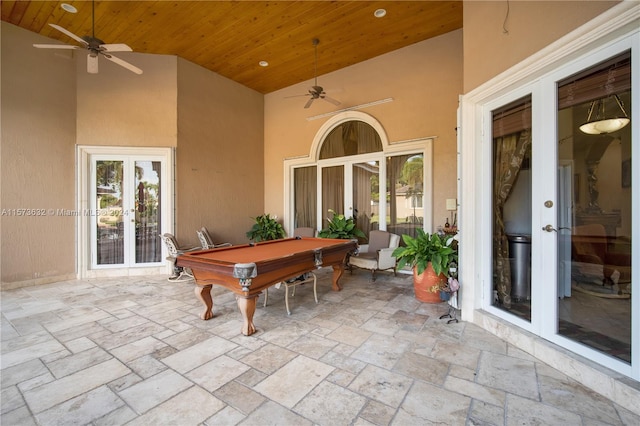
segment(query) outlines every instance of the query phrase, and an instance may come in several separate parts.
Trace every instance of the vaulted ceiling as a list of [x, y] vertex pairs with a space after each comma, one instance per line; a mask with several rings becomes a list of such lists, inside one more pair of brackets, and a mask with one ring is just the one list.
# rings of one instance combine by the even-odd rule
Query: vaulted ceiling
[[[317, 47], [317, 74], [322, 75], [445, 33], [462, 28], [462, 1], [191, 1], [187, 0], [157, 1], [41, 1], [2, 0], [1, 9], [2, 20], [67, 44], [78, 44], [74, 40], [47, 24], [56, 24], [79, 36], [93, 35], [107, 43], [126, 43], [136, 52], [176, 55], [265, 94], [295, 84], [313, 79], [315, 71], [314, 37], [320, 41]], [[78, 13], [69, 13], [60, 6], [64, 3], [74, 6]], [[377, 9], [386, 9], [386, 15], [380, 19], [373, 15]], [[268, 61], [268, 67], [259, 66], [259, 61]], [[134, 63], [135, 58], [127, 59]]]

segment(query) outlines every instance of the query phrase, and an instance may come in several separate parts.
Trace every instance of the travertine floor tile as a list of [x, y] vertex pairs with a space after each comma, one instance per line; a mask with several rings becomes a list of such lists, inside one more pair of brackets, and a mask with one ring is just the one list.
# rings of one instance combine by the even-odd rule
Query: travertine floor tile
[[196, 425], [201, 423], [205, 420], [224, 407], [224, 403], [219, 400], [212, 395], [201, 388], [196, 386], [192, 386], [185, 391], [165, 402], [155, 407], [143, 415], [126, 424], [132, 426], [165, 425]]
[[269, 376], [255, 387], [256, 390], [270, 399], [279, 403], [286, 407], [291, 408], [333, 371], [334, 367], [312, 359], [300, 355]]
[[315, 389], [304, 398], [294, 407], [294, 411], [313, 421], [314, 424], [330, 426], [340, 424], [349, 424], [355, 419], [366, 402], [365, 398], [340, 386], [324, 381], [319, 384]]
[[[448, 323], [438, 318], [449, 310], [446, 304], [423, 304], [414, 298], [410, 277], [381, 273], [372, 288], [368, 271], [343, 275], [341, 292], [331, 292], [331, 267], [318, 270], [319, 304], [315, 303], [310, 287], [297, 289], [291, 317], [285, 314], [283, 291], [273, 291], [265, 308], [261, 296], [254, 320], [259, 331], [250, 337], [240, 334], [242, 323], [234, 294], [214, 285], [214, 318], [206, 322], [199, 319], [202, 307], [193, 294], [193, 283], [169, 283], [164, 276], [105, 278], [64, 282], [2, 292], [1, 380], [2, 392], [0, 423], [13, 426], [78, 424], [98, 426], [141, 425], [167, 426], [234, 425], [347, 425], [368, 426], [445, 424], [476, 425], [579, 424], [640, 425], [640, 413], [632, 412], [633, 386], [616, 385], [626, 409], [569, 379], [566, 375], [471, 323]], [[604, 385], [608, 377], [603, 375], [593, 378]], [[575, 361], [567, 357], [568, 368], [576, 368]]]
[[248, 365], [235, 360], [225, 355], [222, 355], [190, 371], [185, 376], [208, 391], [213, 392], [250, 369]]
[[478, 384], [501, 390], [528, 398], [537, 400], [539, 397], [537, 379], [534, 364], [533, 362], [523, 360], [489, 352], [483, 352], [479, 363], [477, 381]]
[[182, 350], [162, 359], [163, 363], [181, 373], [185, 373], [190, 371], [197, 367], [202, 365], [208, 361], [236, 348], [237, 345], [227, 340], [215, 336]]
[[413, 382], [411, 378], [391, 372], [373, 365], [369, 365], [355, 378], [348, 388], [353, 391], [395, 408], [399, 406]]
[[166, 370], [151, 377], [133, 385], [123, 390], [119, 393], [129, 406], [133, 408], [138, 414], [144, 413], [159, 404], [171, 398], [192, 386], [194, 384], [184, 377], [171, 370]]
[[113, 358], [109, 360], [80, 371], [57, 380], [26, 391], [23, 395], [27, 403], [32, 411], [37, 414], [67, 400], [83, 394], [105, 383], [112, 381], [129, 373], [131, 371], [117, 359]]
[[422, 382], [416, 382], [407, 395], [392, 423], [393, 425], [444, 424], [450, 425], [459, 424], [464, 424], [467, 417], [471, 401], [468, 397]]
[[87, 424], [125, 406], [125, 403], [113, 392], [106, 386], [101, 386], [96, 389], [87, 392], [55, 406], [36, 415], [40, 425], [55, 425], [72, 424], [83, 425]]

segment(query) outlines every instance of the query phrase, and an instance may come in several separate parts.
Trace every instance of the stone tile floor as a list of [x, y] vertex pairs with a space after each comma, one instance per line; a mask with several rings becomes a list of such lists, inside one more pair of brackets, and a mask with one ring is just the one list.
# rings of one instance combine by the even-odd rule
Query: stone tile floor
[[171, 283], [163, 276], [94, 279], [63, 282], [2, 292], [1, 425], [367, 425], [484, 424], [640, 425], [640, 417], [619, 406], [473, 324], [462, 322], [449, 324], [439, 317], [448, 312], [448, 304], [428, 305], [414, 299], [410, 277], [381, 273], [373, 284], [365, 271], [344, 274], [342, 292], [330, 291], [330, 270], [319, 270], [319, 304], [315, 304], [311, 285], [299, 286], [290, 301], [293, 315], [287, 316], [284, 305], [284, 288], [269, 290], [269, 306], [263, 307], [261, 298], [254, 319], [258, 332], [250, 337], [240, 335], [241, 321], [233, 293], [214, 286], [214, 319], [200, 321], [201, 304], [194, 295], [193, 282]]

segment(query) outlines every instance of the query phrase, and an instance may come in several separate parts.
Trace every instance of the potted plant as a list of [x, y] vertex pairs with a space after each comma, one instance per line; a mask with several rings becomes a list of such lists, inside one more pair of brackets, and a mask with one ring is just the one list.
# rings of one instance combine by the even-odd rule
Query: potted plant
[[336, 214], [336, 212], [329, 208], [329, 212], [332, 214], [332, 218], [328, 218], [328, 227], [318, 232], [318, 237], [324, 238], [347, 239], [354, 239], [361, 238], [366, 239], [366, 235], [361, 230], [356, 227], [353, 217], [347, 218], [341, 214]]
[[277, 221], [277, 217], [271, 217], [268, 213], [254, 218], [255, 222], [250, 230], [245, 234], [249, 239], [254, 242], [266, 241], [284, 238], [285, 236], [285, 232], [283, 226]]
[[447, 276], [451, 264], [457, 261], [457, 252], [454, 247], [454, 236], [441, 236], [437, 233], [431, 234], [427, 233], [422, 229], [418, 227], [416, 238], [402, 234], [404, 245], [394, 249], [393, 255], [398, 261], [397, 268], [402, 268], [406, 265], [412, 266], [414, 277], [414, 287], [416, 298], [421, 301], [428, 303], [440, 303], [440, 290], [447, 288]]

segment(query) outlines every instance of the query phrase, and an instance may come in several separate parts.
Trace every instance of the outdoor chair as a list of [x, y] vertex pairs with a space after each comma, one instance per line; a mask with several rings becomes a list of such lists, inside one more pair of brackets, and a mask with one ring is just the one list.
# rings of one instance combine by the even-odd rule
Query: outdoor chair
[[[295, 297], [295, 290], [296, 286], [308, 283], [313, 281], [313, 287], [315, 302], [318, 303], [317, 292], [317, 277], [315, 273], [310, 271], [295, 278], [276, 284], [276, 288], [280, 287], [283, 283], [285, 287], [285, 304], [288, 316], [291, 314], [288, 298], [289, 298], [289, 288], [292, 287], [291, 296]], [[294, 237], [315, 237], [316, 231], [313, 227], [302, 227], [294, 229]], [[268, 288], [265, 292], [264, 306], [266, 307], [268, 300]]]
[[166, 233], [161, 237], [167, 247], [168, 253], [167, 260], [171, 262], [172, 268], [172, 273], [168, 280], [172, 282], [183, 281], [193, 279], [193, 275], [189, 268], [178, 267], [176, 263], [178, 255], [183, 253], [201, 249], [198, 247], [189, 246], [189, 247], [180, 246], [177, 241], [174, 235], [170, 233]]
[[206, 227], [202, 227], [201, 229], [196, 231], [199, 240], [201, 245], [202, 249], [207, 249], [223, 247], [227, 247], [231, 246], [231, 243], [214, 243], [210, 233], [209, 232]]
[[348, 264], [351, 273], [353, 273], [353, 267], [370, 270], [371, 272], [371, 281], [375, 281], [375, 275], [376, 271], [392, 270], [396, 276], [396, 258], [392, 256], [393, 251], [399, 246], [400, 236], [386, 231], [372, 230], [369, 235], [368, 244], [364, 244], [359, 246], [357, 254], [349, 257]]

